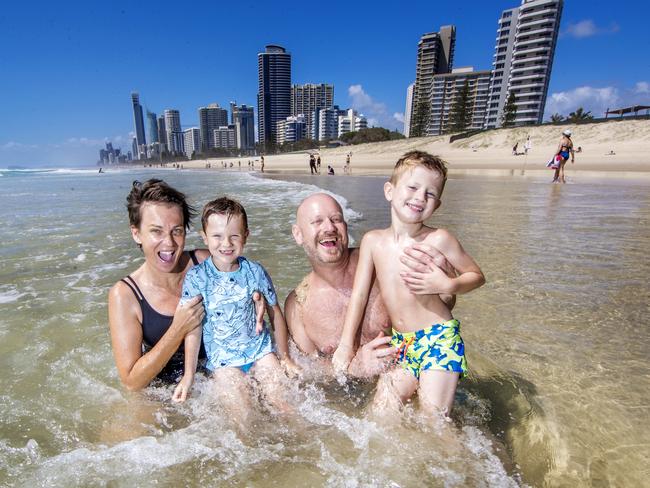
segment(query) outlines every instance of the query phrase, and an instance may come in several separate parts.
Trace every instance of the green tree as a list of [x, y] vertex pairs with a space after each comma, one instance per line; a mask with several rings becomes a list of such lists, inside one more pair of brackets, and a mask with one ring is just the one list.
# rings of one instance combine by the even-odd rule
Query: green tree
[[583, 107], [578, 107], [575, 111], [570, 113], [567, 120], [576, 123], [588, 121], [594, 118], [590, 111], [585, 112]]
[[430, 105], [427, 99], [418, 102], [414, 109], [411, 124], [410, 137], [419, 137], [426, 136], [429, 123], [430, 111]]
[[550, 120], [553, 123], [559, 123], [564, 121], [565, 119], [565, 117], [558, 113], [554, 113], [556, 114], [551, 115]]
[[513, 127], [516, 117], [517, 111], [515, 96], [515, 92], [511, 91], [508, 96], [506, 103], [503, 110], [502, 123], [502, 127]]
[[470, 97], [469, 80], [465, 80], [465, 83], [454, 100], [451, 109], [449, 117], [449, 123], [448, 130], [458, 132], [465, 130], [472, 120], [472, 110]]

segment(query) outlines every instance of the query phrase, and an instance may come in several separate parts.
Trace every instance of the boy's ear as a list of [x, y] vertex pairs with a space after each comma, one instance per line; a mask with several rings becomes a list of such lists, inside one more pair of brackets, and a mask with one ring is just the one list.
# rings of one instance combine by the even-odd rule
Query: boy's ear
[[438, 209], [441, 205], [442, 202], [441, 199], [436, 199], [434, 206], [434, 211]]
[[139, 234], [139, 229], [135, 226], [130, 226], [131, 231], [133, 240], [139, 245], [143, 244], [142, 243]]
[[387, 181], [384, 185], [384, 194], [387, 201], [391, 202], [392, 200], [392, 196], [393, 186], [391, 182]]
[[301, 247], [304, 241], [302, 233], [298, 225], [293, 223], [292, 228], [292, 234], [296, 243]]
[[203, 240], [205, 245], [208, 246], [208, 241], [206, 233], [202, 230], [201, 229], [200, 234]]

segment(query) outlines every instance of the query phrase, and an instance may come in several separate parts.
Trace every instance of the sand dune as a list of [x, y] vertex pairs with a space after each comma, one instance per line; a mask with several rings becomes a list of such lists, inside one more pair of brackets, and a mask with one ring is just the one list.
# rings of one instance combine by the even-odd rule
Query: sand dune
[[[448, 135], [399, 140], [320, 150], [323, 173], [328, 164], [334, 167], [337, 175], [342, 174], [346, 155], [351, 152], [351, 168], [353, 174], [387, 174], [401, 155], [410, 150], [421, 150], [439, 155], [448, 161], [451, 174], [483, 172], [497, 174], [548, 172], [545, 166], [546, 161], [554, 154], [563, 130], [570, 128], [573, 132], [574, 147], [582, 147], [582, 152], [576, 154], [575, 163], [570, 169], [581, 172], [616, 172], [621, 175], [640, 176], [644, 173], [650, 174], [650, 120], [613, 120], [608, 122], [557, 126], [549, 125], [487, 131], [450, 143]], [[265, 171], [272, 172], [309, 173], [308, 156], [306, 152], [265, 156]], [[512, 156], [512, 148], [515, 143], [519, 143], [518, 152], [523, 153], [524, 143], [529, 135], [532, 147], [527, 155]], [[185, 163], [185, 167], [204, 168], [206, 160]], [[212, 168], [220, 168], [221, 159], [211, 159]], [[247, 168], [247, 159], [242, 157], [242, 167]], [[237, 159], [229, 158], [225, 161], [234, 161], [237, 168]]]

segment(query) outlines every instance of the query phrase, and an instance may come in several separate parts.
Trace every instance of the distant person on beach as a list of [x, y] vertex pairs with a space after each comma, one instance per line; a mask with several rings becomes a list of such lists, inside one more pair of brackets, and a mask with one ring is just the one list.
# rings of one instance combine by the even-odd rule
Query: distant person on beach
[[318, 155], [316, 161], [317, 173], [320, 174], [321, 174], [321, 159], [320, 155]]
[[334, 168], [330, 165], [328, 165], [327, 168], [327, 174], [330, 175], [335, 175]]
[[[356, 338], [374, 278], [379, 282], [382, 297], [393, 326], [391, 345], [398, 350], [396, 359], [401, 367], [381, 375], [378, 391], [392, 388], [397, 390], [402, 406], [417, 390], [422, 410], [429, 415], [441, 414], [447, 418], [451, 411], [459, 377], [468, 374], [459, 321], [454, 318], [439, 294], [465, 294], [481, 286], [486, 281], [480, 269], [452, 234], [443, 229], [429, 227], [424, 224], [440, 206], [447, 173], [445, 161], [422, 151], [411, 151], [398, 160], [389, 181], [384, 184], [384, 193], [391, 206], [391, 226], [386, 229], [369, 231], [363, 236], [350, 302], [347, 309], [340, 342], [332, 360], [335, 369], [346, 372], [355, 354]], [[415, 242], [421, 242], [437, 248], [460, 274], [451, 278], [440, 270], [435, 279], [435, 293], [415, 296], [403, 282], [400, 261], [404, 248]], [[375, 403], [375, 410], [382, 410], [388, 406], [383, 401]]]
[[[359, 256], [359, 248], [349, 248], [347, 227], [341, 206], [333, 197], [324, 193], [317, 193], [304, 199], [297, 209], [296, 222], [292, 228], [292, 234], [297, 244], [303, 247], [312, 269], [295, 289], [287, 296], [284, 307], [287, 324], [293, 340], [301, 351], [312, 356], [331, 355], [338, 345], [346, 309], [349, 303]], [[349, 374], [359, 377], [373, 377], [383, 371], [393, 360], [396, 349], [387, 345], [392, 338], [384, 334], [390, 327], [390, 319], [381, 298], [376, 282], [371, 288], [359, 335], [360, 346], [348, 369]], [[416, 244], [407, 249], [401, 259], [405, 267], [404, 283], [415, 294], [434, 291], [427, 288], [428, 278], [437, 276], [438, 265], [450, 276], [454, 275], [454, 270], [436, 249], [422, 244]], [[444, 296], [450, 310], [455, 304], [455, 296]], [[330, 359], [318, 357], [313, 359], [319, 361], [327, 368]]]
[[309, 158], [310, 174], [317, 174], [316, 162], [315, 158], [313, 154], [310, 154]]
[[[220, 197], [206, 204], [202, 213], [202, 237], [212, 256], [188, 271], [183, 284], [181, 303], [202, 298], [206, 311], [201, 328], [194, 329], [185, 337], [185, 363], [184, 374], [173, 394], [173, 401], [185, 401], [193, 383], [201, 341], [201, 331], [207, 357], [206, 368], [211, 372], [219, 390], [228, 392], [227, 398], [238, 411], [248, 402], [246, 392], [240, 392], [246, 376], [250, 375], [258, 381], [267, 400], [281, 412], [289, 409], [283, 396], [282, 365], [291, 375], [300, 372], [289, 356], [287, 328], [282, 311], [278, 304], [275, 290], [270, 277], [262, 265], [246, 258], [242, 255], [249, 233], [246, 211], [240, 203], [227, 197]], [[274, 341], [266, 324], [257, 322], [253, 295], [258, 289], [263, 294], [274, 333]]]
[[[166, 382], [174, 382], [183, 373], [184, 357], [181, 345], [186, 334], [200, 325], [205, 313], [201, 297], [197, 297], [183, 304], [179, 303], [182, 283], [186, 273], [193, 265], [198, 264], [209, 256], [208, 250], [184, 251], [186, 234], [195, 211], [187, 202], [184, 194], [174, 189], [161, 180], [151, 179], [143, 183], [135, 181], [127, 198], [127, 205], [132, 237], [143, 253], [144, 263], [135, 271], [116, 283], [108, 293], [108, 311], [112, 348], [121, 383], [129, 390], [140, 390], [156, 378]], [[258, 304], [257, 320], [261, 323], [265, 311], [257, 295]], [[206, 357], [203, 351], [199, 357]]]
[[518, 142], [516, 142], [512, 149], [512, 155], [518, 155], [517, 151], [518, 147]]
[[553, 181], [555, 183], [566, 183], [565, 176], [565, 165], [570, 155], [572, 165], [574, 162], [574, 154], [573, 143], [571, 139], [572, 133], [570, 129], [567, 129], [562, 132], [562, 136], [556, 153], [560, 158], [559, 164], [555, 170]]
[[260, 170], [263, 174], [264, 170], [265, 160], [263, 154], [260, 158]]
[[527, 155], [532, 146], [532, 144], [530, 140], [530, 136], [528, 136], [526, 141], [524, 145], [524, 154]]

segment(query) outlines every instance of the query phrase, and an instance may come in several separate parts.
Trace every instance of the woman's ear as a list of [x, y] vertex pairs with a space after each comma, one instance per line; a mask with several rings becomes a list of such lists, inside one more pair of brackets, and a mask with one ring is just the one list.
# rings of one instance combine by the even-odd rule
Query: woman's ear
[[140, 246], [142, 245], [142, 242], [139, 233], [139, 229], [135, 226], [130, 226], [130, 228], [132, 235], [133, 240]]

